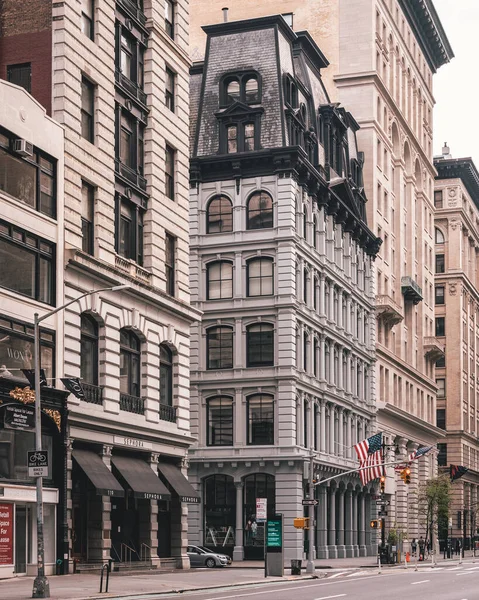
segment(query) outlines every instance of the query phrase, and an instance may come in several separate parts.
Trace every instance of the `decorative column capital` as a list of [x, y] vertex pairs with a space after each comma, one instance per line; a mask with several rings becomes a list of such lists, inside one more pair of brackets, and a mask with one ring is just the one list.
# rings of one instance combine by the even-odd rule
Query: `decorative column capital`
[[150, 456], [150, 463], [154, 464], [158, 464], [159, 460], [159, 456], [161, 456], [157, 453], [151, 453]]
[[111, 457], [112, 453], [113, 446], [109, 445], [103, 445], [102, 448], [102, 456], [106, 456]]
[[234, 483], [236, 490], [242, 490], [244, 486], [244, 482], [243, 481], [239, 481]]

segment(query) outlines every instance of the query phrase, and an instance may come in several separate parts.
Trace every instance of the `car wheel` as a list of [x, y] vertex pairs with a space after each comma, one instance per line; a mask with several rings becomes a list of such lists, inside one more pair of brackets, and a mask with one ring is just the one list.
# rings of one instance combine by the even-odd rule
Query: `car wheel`
[[212, 558], [208, 558], [205, 563], [206, 567], [210, 568], [214, 568], [216, 565], [216, 563], [214, 559]]

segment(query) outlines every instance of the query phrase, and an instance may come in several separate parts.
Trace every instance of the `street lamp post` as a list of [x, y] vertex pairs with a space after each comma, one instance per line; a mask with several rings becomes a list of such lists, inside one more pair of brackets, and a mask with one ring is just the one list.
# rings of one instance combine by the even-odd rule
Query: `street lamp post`
[[[35, 393], [35, 449], [37, 453], [42, 451], [41, 404], [40, 373], [41, 366], [40, 347], [40, 323], [54, 314], [64, 309], [85, 297], [103, 291], [117, 291], [129, 288], [128, 284], [121, 285], [89, 291], [55, 309], [48, 312], [41, 316], [37, 313], [34, 314], [34, 371]], [[44, 529], [43, 506], [43, 476], [37, 476], [36, 481], [36, 501], [37, 523], [37, 575], [34, 580], [32, 598], [50, 598], [50, 591], [48, 579], [45, 574], [44, 553]]]
[[308, 535], [308, 559], [306, 569], [306, 574], [315, 574], [314, 553], [314, 534], [315, 530], [314, 519], [314, 512], [315, 508], [313, 502], [315, 494], [314, 481], [314, 458], [313, 451], [311, 448], [310, 454], [309, 477], [309, 484], [308, 495], [311, 502], [308, 507], [309, 526]]

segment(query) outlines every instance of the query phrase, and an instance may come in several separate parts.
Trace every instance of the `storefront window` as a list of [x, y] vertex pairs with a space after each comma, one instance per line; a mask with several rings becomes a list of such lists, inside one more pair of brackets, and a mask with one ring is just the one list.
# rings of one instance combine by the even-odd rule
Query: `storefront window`
[[[3, 428], [0, 431], [0, 479], [27, 481], [33, 483], [36, 479], [28, 476], [28, 470], [26, 458], [27, 452], [35, 449], [35, 445], [34, 432]], [[42, 435], [42, 448], [48, 451], [49, 457], [53, 457], [52, 450], [52, 438], [48, 435]], [[49, 473], [47, 479], [52, 479], [52, 459], [49, 462]], [[3, 409], [0, 413], [0, 418], [3, 422]]]
[[256, 502], [257, 498], [267, 498], [267, 511], [268, 517], [274, 516], [276, 511], [275, 504], [275, 480], [274, 476], [260, 473], [247, 476], [244, 479], [244, 513], [245, 527], [244, 546], [264, 546], [264, 522], [258, 522], [256, 516]]
[[[34, 343], [33, 326], [25, 323], [0, 316], [0, 377], [12, 377], [23, 378], [22, 369], [34, 369]], [[54, 356], [53, 352], [54, 344], [54, 333], [41, 329], [41, 368], [45, 370], [48, 383], [51, 384], [54, 373]]]
[[205, 518], [204, 541], [204, 545], [211, 548], [223, 548], [226, 546], [234, 546], [235, 542], [236, 512], [236, 498], [234, 482], [232, 477], [225, 475], [214, 475], [204, 479], [204, 512]]

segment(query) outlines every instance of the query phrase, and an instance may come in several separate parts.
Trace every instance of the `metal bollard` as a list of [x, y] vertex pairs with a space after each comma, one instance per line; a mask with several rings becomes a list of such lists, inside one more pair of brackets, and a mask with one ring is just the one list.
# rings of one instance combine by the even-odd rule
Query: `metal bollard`
[[106, 568], [106, 578], [105, 591], [104, 593], [108, 593], [109, 581], [109, 576], [111, 569], [111, 561], [109, 561], [109, 562], [102, 565], [101, 569], [100, 588], [99, 593], [103, 593], [103, 578], [104, 572]]

